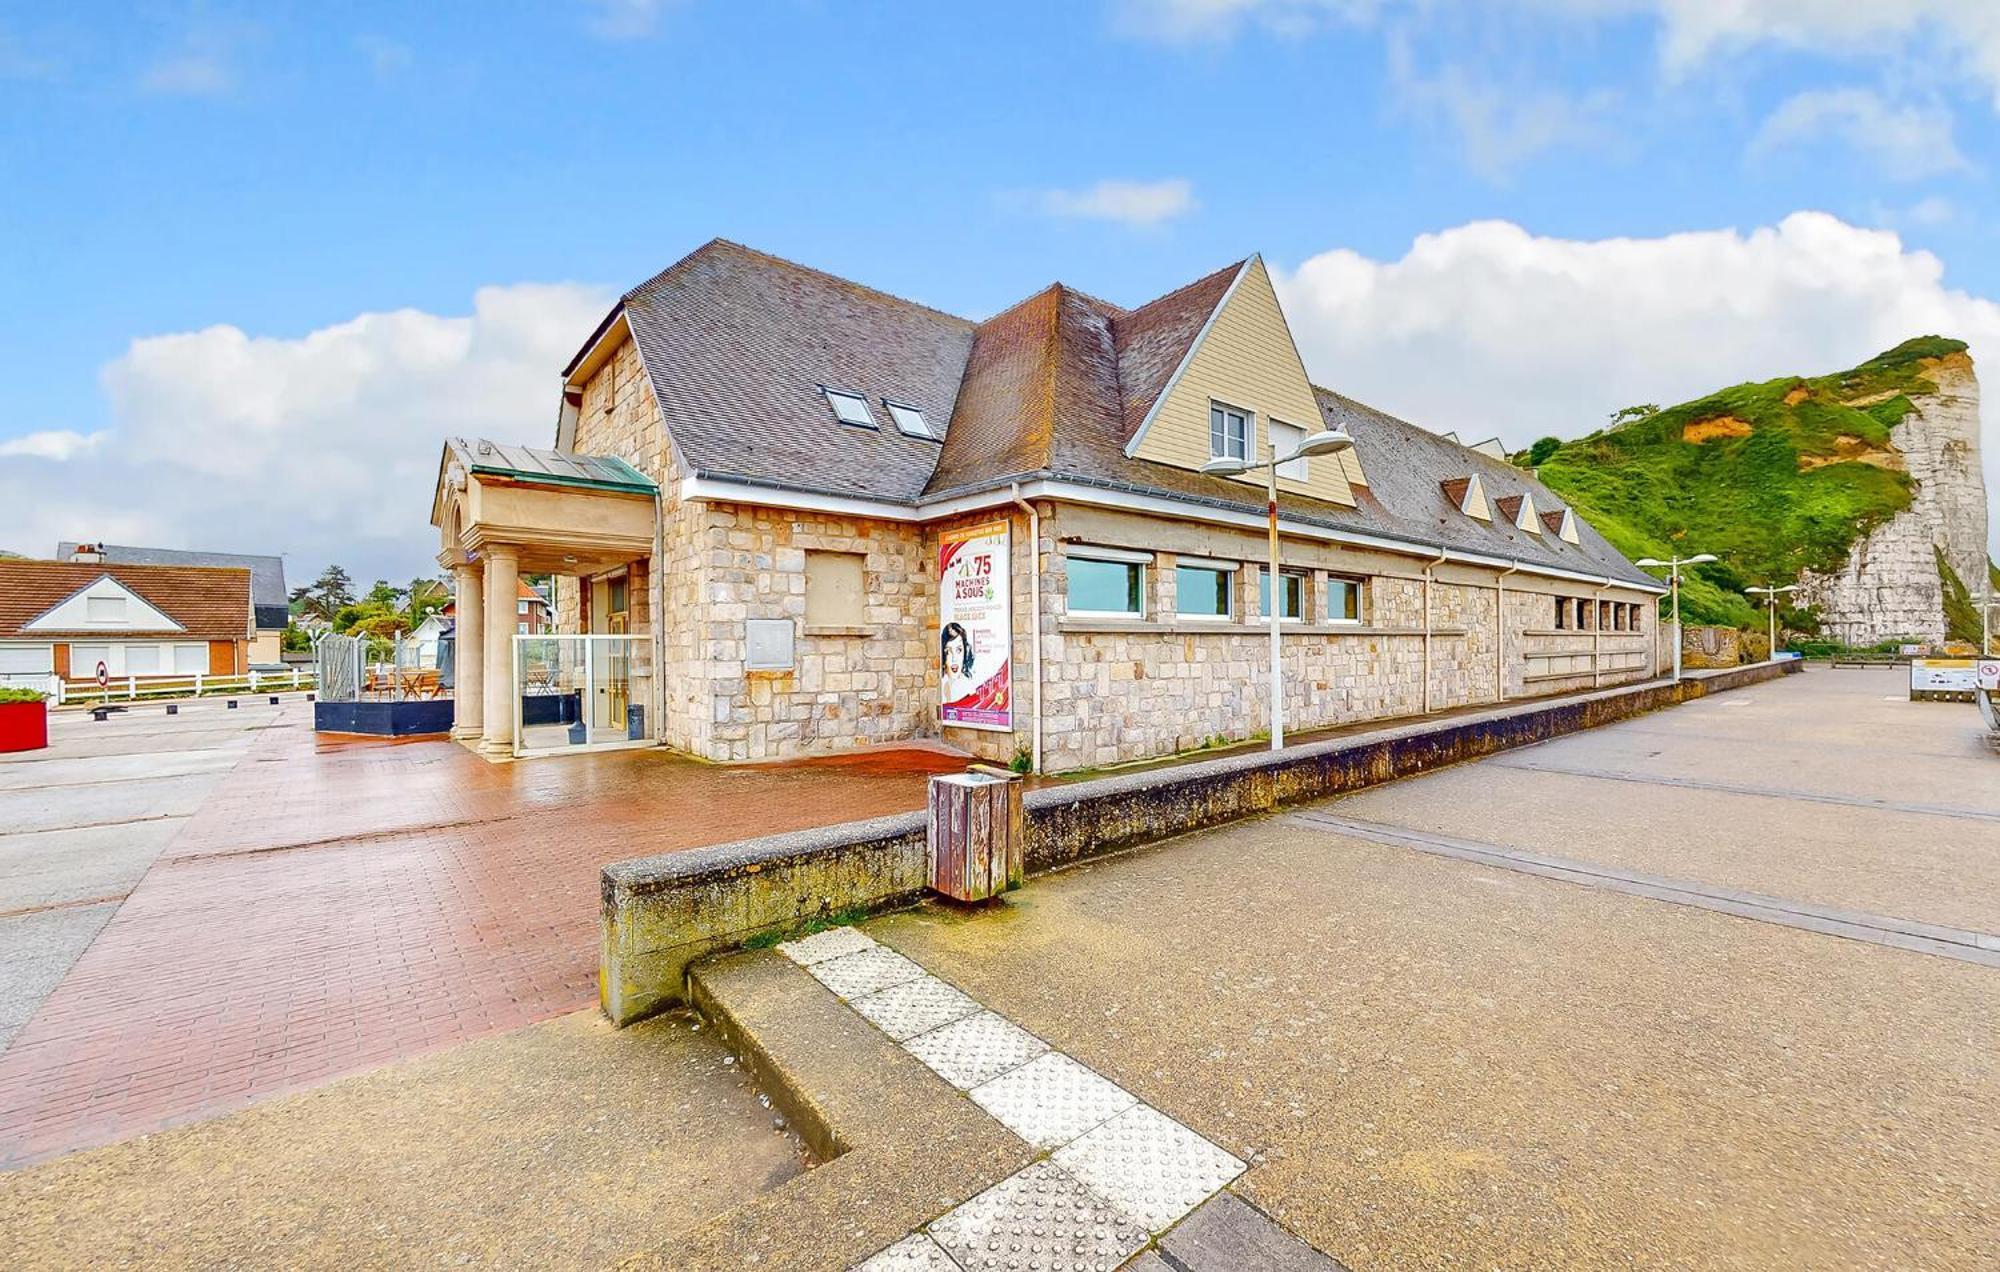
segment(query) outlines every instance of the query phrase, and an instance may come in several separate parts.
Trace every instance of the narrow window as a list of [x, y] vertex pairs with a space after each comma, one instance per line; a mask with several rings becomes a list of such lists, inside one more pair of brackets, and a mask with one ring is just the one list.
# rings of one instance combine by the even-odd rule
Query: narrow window
[[[1274, 456], [1292, 454], [1305, 439], [1306, 431], [1300, 427], [1272, 420], [1268, 425]], [[1308, 479], [1308, 458], [1302, 456], [1277, 466], [1278, 477], [1304, 482]]]
[[1136, 562], [1117, 561], [1071, 556], [1067, 559], [1068, 593], [1068, 614], [1135, 616], [1143, 615], [1144, 566]]
[[1327, 611], [1328, 621], [1335, 623], [1357, 623], [1361, 622], [1363, 580], [1350, 577], [1329, 575], [1327, 581], [1328, 604]]
[[1247, 412], [1219, 405], [1211, 405], [1211, 456], [1215, 458], [1249, 459], [1249, 416]]
[[[1283, 608], [1281, 618], [1287, 620], [1302, 620], [1305, 612], [1305, 591], [1306, 575], [1301, 571], [1282, 570], [1281, 575], [1281, 591]], [[1271, 600], [1270, 577], [1267, 569], [1260, 572], [1260, 615], [1267, 618], [1271, 612]]]
[[815, 628], [859, 626], [865, 624], [865, 558], [862, 554], [810, 550], [805, 553], [806, 593], [805, 620], [808, 632]]
[[828, 388], [823, 390], [837, 418], [842, 423], [861, 427], [874, 428], [878, 426], [865, 398], [857, 394]]
[[885, 404], [899, 432], [906, 436], [929, 440], [939, 440], [922, 411], [917, 408], [885, 400]]
[[1177, 565], [1175, 573], [1176, 612], [1180, 617], [1225, 619], [1231, 616], [1232, 571], [1204, 565], [1184, 565]]
[[1554, 630], [1568, 630], [1569, 602], [1568, 597], [1554, 597]]

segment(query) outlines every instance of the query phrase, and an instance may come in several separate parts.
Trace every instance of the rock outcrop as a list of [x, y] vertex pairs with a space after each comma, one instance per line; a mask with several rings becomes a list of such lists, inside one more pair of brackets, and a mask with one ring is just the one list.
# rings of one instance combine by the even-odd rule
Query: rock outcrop
[[1979, 387], [1971, 358], [1963, 351], [1924, 361], [1924, 372], [1934, 391], [1908, 393], [1913, 408], [1891, 430], [1891, 440], [1912, 480], [1911, 504], [1856, 543], [1842, 569], [1826, 573], [1808, 571], [1800, 576], [1797, 602], [1818, 609], [1821, 635], [1853, 644], [1868, 644], [1899, 636], [1942, 642], [1946, 626], [1943, 586], [1938, 565], [1940, 554], [1975, 593], [1985, 575], [1987, 556], [1987, 505], [1979, 454]]

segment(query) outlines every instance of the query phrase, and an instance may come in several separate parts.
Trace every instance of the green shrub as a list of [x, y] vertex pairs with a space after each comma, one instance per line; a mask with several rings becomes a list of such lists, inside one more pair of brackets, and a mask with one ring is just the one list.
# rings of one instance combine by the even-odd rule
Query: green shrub
[[43, 702], [48, 696], [40, 691], [24, 688], [0, 687], [0, 704]]

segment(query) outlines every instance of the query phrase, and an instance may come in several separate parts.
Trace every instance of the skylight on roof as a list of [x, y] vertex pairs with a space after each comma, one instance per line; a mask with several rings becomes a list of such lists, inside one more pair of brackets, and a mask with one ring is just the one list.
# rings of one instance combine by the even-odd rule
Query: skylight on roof
[[842, 423], [877, 429], [878, 425], [869, 408], [866, 398], [860, 395], [825, 387], [824, 392], [838, 420]]
[[885, 400], [885, 404], [898, 430], [906, 436], [938, 441], [938, 435], [930, 425], [920, 409], [894, 402]]

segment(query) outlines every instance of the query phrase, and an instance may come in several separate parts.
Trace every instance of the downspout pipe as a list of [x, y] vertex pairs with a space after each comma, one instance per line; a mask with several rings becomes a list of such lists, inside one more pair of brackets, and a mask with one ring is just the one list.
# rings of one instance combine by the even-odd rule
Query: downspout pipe
[[1433, 626], [1432, 601], [1433, 569], [1446, 561], [1448, 553], [1441, 550], [1438, 557], [1424, 566], [1422, 575], [1423, 583], [1423, 713], [1428, 714], [1432, 709]]
[[1013, 504], [1027, 514], [1030, 529], [1031, 615], [1031, 660], [1032, 694], [1031, 735], [1032, 773], [1039, 775], [1043, 769], [1042, 642], [1042, 592], [1043, 582], [1038, 509], [1022, 497], [1020, 483], [1014, 482], [1009, 490]]
[[1506, 701], [1505, 686], [1505, 621], [1504, 614], [1505, 592], [1505, 579], [1520, 569], [1519, 563], [1514, 563], [1496, 577], [1496, 702]]

